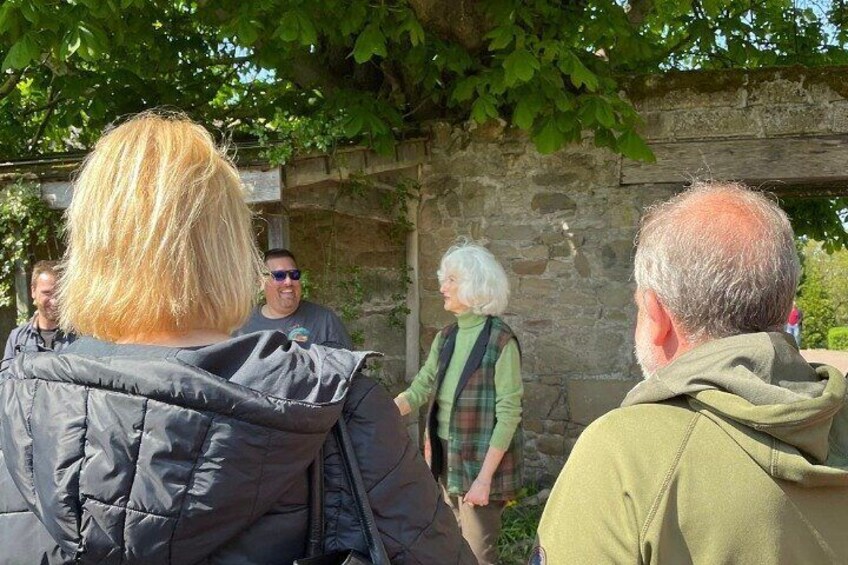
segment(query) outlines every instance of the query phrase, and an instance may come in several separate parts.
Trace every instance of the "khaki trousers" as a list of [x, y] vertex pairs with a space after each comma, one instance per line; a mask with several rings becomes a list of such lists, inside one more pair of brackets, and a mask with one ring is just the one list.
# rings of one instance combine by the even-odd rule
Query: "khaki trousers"
[[[501, 528], [501, 519], [505, 504], [505, 501], [491, 501], [485, 506], [470, 506], [462, 501], [462, 496], [448, 494], [446, 482], [447, 470], [447, 456], [443, 460], [443, 468], [439, 478], [439, 482], [442, 489], [444, 499], [453, 512], [461, 531], [463, 538], [467, 541], [480, 565], [496, 565], [498, 561], [497, 543]], [[442, 447], [442, 453], [447, 454], [447, 443], [439, 437]]]

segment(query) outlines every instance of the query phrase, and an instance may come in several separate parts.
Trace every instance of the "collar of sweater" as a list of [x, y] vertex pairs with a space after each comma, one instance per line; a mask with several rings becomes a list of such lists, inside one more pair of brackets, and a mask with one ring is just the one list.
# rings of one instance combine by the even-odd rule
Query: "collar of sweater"
[[486, 320], [486, 316], [476, 314], [470, 311], [468, 311], [461, 314], [457, 315], [457, 321], [460, 329], [465, 329], [475, 327], [483, 324]]

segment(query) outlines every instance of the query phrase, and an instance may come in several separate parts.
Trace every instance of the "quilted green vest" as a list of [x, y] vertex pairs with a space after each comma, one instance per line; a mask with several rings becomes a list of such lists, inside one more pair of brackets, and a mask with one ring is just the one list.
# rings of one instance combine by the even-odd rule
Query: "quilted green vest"
[[[468, 491], [480, 470], [489, 447], [489, 443], [496, 421], [495, 407], [496, 403], [495, 372], [496, 363], [505, 346], [515, 335], [506, 323], [499, 318], [490, 316], [473, 347], [462, 373], [454, 397], [453, 409], [450, 419], [447, 455], [442, 453], [441, 444], [437, 437], [438, 394], [434, 395], [428, 414], [427, 439], [431, 448], [431, 468], [437, 479], [441, 472], [445, 455], [447, 458], [447, 489], [450, 494], [463, 495]], [[512, 500], [523, 483], [523, 431], [520, 422], [512, 441], [493, 477], [489, 496], [491, 500]], [[454, 323], [442, 329], [437, 378], [437, 390], [442, 384], [453, 353], [458, 325]]]

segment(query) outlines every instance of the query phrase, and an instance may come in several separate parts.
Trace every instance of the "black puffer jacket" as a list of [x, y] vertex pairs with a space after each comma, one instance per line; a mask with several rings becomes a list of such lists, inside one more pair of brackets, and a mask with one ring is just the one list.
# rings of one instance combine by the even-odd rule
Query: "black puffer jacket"
[[308, 521], [308, 467], [323, 444], [325, 465], [325, 549], [366, 548], [332, 434], [328, 433], [341, 414], [346, 419], [378, 526], [393, 563], [475, 563], [422, 459], [402, 428], [395, 406], [382, 387], [356, 374], [366, 355], [317, 347], [307, 350], [291, 345], [281, 333], [264, 332], [197, 349], [115, 345], [84, 338], [60, 353], [22, 353], [0, 382], [0, 564], [78, 563], [287, 563], [304, 555]]

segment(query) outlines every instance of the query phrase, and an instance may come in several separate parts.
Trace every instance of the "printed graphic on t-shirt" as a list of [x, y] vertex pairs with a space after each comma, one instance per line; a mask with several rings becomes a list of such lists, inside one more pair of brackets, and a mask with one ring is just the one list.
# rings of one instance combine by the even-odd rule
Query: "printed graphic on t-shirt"
[[290, 330], [287, 337], [291, 341], [302, 343], [309, 341], [309, 337], [310, 333], [308, 329], [302, 326], [298, 326], [291, 330]]

